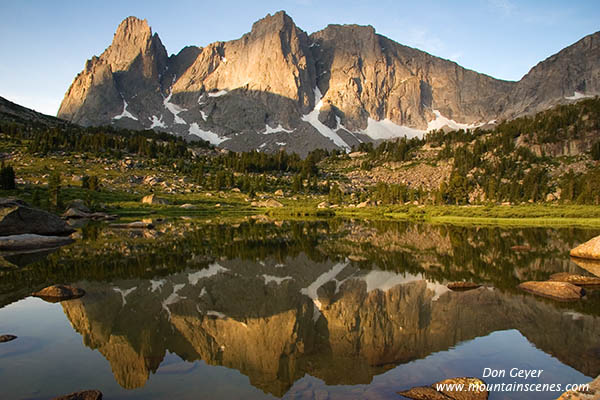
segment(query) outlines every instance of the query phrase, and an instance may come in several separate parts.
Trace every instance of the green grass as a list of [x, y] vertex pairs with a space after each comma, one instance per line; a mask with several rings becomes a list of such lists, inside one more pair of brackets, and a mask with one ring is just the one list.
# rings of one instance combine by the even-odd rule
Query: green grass
[[335, 212], [337, 216], [357, 218], [405, 220], [410, 221], [421, 221], [439, 224], [468, 225], [537, 226], [600, 226], [600, 206], [528, 204], [527, 205], [505, 206], [425, 206], [421, 207], [413, 206], [394, 206], [370, 207], [358, 209], [352, 208], [345, 208]]
[[466, 226], [495, 226], [518, 227], [600, 227], [600, 218], [558, 218], [552, 217], [524, 218], [520, 217], [516, 218], [497, 218], [475, 217], [465, 217], [444, 216], [440, 217], [432, 217], [426, 221], [437, 224], [446, 224]]

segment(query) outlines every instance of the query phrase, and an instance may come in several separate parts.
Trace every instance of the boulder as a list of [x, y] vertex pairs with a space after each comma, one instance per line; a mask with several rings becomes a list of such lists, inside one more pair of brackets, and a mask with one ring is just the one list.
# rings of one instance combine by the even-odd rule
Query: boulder
[[578, 258], [571, 258], [571, 262], [572, 260], [576, 265], [585, 270], [598, 277], [600, 277], [600, 260], [594, 260]]
[[284, 193], [282, 189], [279, 189], [274, 192], [274, 194], [275, 196], [282, 197], [284, 196]]
[[192, 204], [187, 203], [179, 206], [181, 207], [179, 208], [186, 209], [193, 209], [197, 208], [196, 206]]
[[571, 250], [570, 253], [571, 256], [580, 258], [600, 260], [600, 236], [597, 236]]
[[20, 235], [0, 236], [0, 251], [19, 251], [23, 250], [46, 249], [55, 248], [75, 242], [70, 236], [46, 236], [35, 234], [18, 234]]
[[277, 208], [284, 207], [284, 205], [278, 201], [273, 199], [267, 199], [269, 200], [260, 201], [256, 201], [251, 203], [251, 206], [256, 207], [273, 208]]
[[99, 390], [86, 390], [84, 391], [76, 392], [62, 396], [58, 396], [50, 400], [102, 400], [103, 396]]
[[478, 389], [480, 386], [485, 385], [485, 382], [477, 378], [469, 377], [461, 377], [457, 378], [452, 378], [440, 381], [432, 385], [433, 388], [438, 387], [441, 385], [464, 385], [464, 390], [460, 391], [440, 390], [443, 394], [455, 400], [486, 400], [490, 394], [485, 390], [481, 391], [477, 390], [469, 390], [470, 385], [471, 386]]
[[3, 343], [11, 341], [17, 338], [17, 336], [8, 334], [4, 334], [6, 335], [0, 335], [0, 343]]
[[76, 208], [70, 208], [61, 216], [65, 219], [89, 218], [90, 214], [89, 213]]
[[89, 208], [85, 205], [85, 202], [81, 199], [76, 199], [74, 200], [73, 200], [69, 203], [68, 208], [73, 209], [75, 209], [86, 213], [90, 213], [91, 212]]
[[588, 390], [584, 391], [569, 391], [562, 394], [557, 400], [596, 400], [600, 399], [600, 375], [595, 380], [589, 383]]
[[25, 234], [50, 235], [67, 235], [75, 231], [67, 225], [60, 217], [45, 211], [31, 207], [24, 202], [14, 199], [0, 199], [0, 236], [18, 235]]
[[317, 208], [322, 209], [328, 208], [332, 205], [328, 202], [325, 201], [320, 203], [317, 206]]
[[451, 282], [447, 284], [447, 287], [452, 290], [457, 291], [463, 291], [475, 289], [480, 287], [482, 285], [472, 282], [466, 282], [459, 281], [455, 282]]
[[[450, 378], [435, 383], [427, 387], [415, 387], [409, 390], [397, 393], [407, 398], [417, 400], [486, 400], [490, 394], [485, 390], [481, 391], [475, 390], [468, 390], [472, 384], [474, 388], [479, 388], [480, 385], [485, 385], [485, 382], [477, 378], [467, 377], [461, 377], [457, 378]], [[457, 391], [443, 390], [439, 385], [463, 385], [464, 389], [461, 391]]]
[[149, 194], [151, 195], [144, 196], [142, 199], [142, 203], [145, 204], [162, 205], [166, 205], [170, 203], [165, 199], [161, 198], [160, 198], [154, 194]]
[[370, 202], [368, 201], [364, 201], [356, 205], [356, 208], [363, 208], [368, 207]]
[[415, 387], [410, 389], [406, 391], [398, 392], [398, 394], [406, 398], [416, 400], [452, 400], [451, 398], [440, 392], [436, 390], [431, 387], [423, 386], [425, 387]]
[[520, 284], [518, 287], [523, 290], [537, 295], [563, 301], [570, 301], [579, 300], [585, 293], [584, 289], [569, 283], [563, 282], [547, 281], [543, 282], [537, 281], [531, 281]]
[[62, 285], [53, 285], [45, 288], [37, 292], [32, 293], [32, 296], [39, 297], [47, 301], [55, 302], [72, 299], [79, 298], [85, 295], [85, 291], [82, 289], [74, 287], [67, 285]]
[[565, 282], [570, 283], [574, 285], [581, 286], [600, 286], [600, 277], [593, 277], [581, 275], [573, 274], [565, 272], [562, 272], [551, 275], [549, 279], [550, 281]]

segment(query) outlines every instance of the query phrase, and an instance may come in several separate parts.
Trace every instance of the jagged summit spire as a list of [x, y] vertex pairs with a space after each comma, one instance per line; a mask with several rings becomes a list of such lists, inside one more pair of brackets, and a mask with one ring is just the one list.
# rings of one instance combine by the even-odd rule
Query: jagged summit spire
[[285, 28], [297, 28], [293, 20], [286, 12], [282, 10], [277, 12], [272, 15], [268, 14], [263, 18], [255, 22], [252, 27], [252, 33], [268, 31], [281, 30]]

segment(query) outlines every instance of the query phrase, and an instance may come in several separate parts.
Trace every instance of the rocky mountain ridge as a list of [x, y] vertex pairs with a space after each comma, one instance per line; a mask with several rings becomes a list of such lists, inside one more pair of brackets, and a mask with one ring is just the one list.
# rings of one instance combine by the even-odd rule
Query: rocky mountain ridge
[[303, 154], [315, 148], [347, 149], [356, 144], [404, 136], [420, 136], [427, 130], [448, 126], [452, 128], [476, 127], [496, 119], [510, 118], [600, 93], [600, 71], [598, 59], [600, 33], [590, 35], [535, 67], [519, 82], [502, 81], [464, 68], [455, 63], [397, 43], [376, 33], [372, 26], [332, 25], [310, 35], [300, 29], [284, 11], [256, 21], [249, 33], [236, 40], [213, 43], [203, 48], [190, 46], [169, 57], [157, 34], [152, 32], [147, 21], [128, 16], [119, 26], [111, 44], [100, 56], [87, 61], [84, 70], [76, 76], [61, 105], [57, 116], [82, 125], [112, 125], [136, 129], [156, 129], [203, 140], [237, 151], [253, 150], [274, 151], [283, 148]]

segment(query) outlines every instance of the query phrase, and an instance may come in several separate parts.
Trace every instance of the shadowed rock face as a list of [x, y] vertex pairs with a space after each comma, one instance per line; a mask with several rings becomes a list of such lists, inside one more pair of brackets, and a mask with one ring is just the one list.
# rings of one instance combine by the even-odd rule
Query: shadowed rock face
[[[118, 27], [111, 45], [98, 57], [94, 56], [86, 62], [84, 70], [76, 76], [64, 99], [58, 112], [59, 117], [85, 126], [107, 124], [121, 120], [122, 126], [140, 129], [148, 124], [140, 120], [144, 115], [143, 109], [155, 109], [163, 104], [160, 79], [167, 66], [167, 53], [157, 34], [153, 34], [146, 20], [140, 20], [134, 17], [128, 17]], [[130, 118], [125, 117], [114, 119], [114, 117], [122, 114], [127, 103], [126, 111], [138, 117]], [[137, 97], [137, 101], [130, 100]]]
[[62, 304], [65, 313], [88, 347], [99, 350], [110, 363], [116, 380], [125, 388], [141, 387], [160, 364], [167, 351], [177, 354], [186, 361], [203, 360], [209, 364], [233, 368], [248, 376], [252, 385], [278, 396], [285, 394], [296, 380], [307, 374], [320, 378], [330, 385], [369, 383], [373, 377], [398, 364], [422, 358], [434, 352], [446, 350], [463, 341], [486, 335], [497, 330], [517, 329], [537, 347], [587, 375], [596, 376], [600, 371], [600, 341], [594, 333], [600, 331], [600, 318], [590, 315], [566, 313], [551, 302], [524, 295], [510, 294], [497, 289], [481, 288], [466, 292], [450, 292], [444, 285], [423, 279], [421, 275], [401, 274], [385, 271], [364, 271], [346, 263], [315, 262], [301, 255], [286, 259], [282, 264], [267, 260], [261, 263], [237, 260], [221, 261], [201, 270], [192, 270], [159, 279], [118, 281], [113, 284], [78, 282], [88, 293], [84, 298]]
[[564, 103], [568, 97], [577, 97], [576, 92], [582, 95], [592, 96], [600, 94], [600, 65], [598, 61], [600, 57], [600, 31], [583, 38], [574, 44], [549, 57], [532, 68], [518, 83], [507, 99], [505, 109], [502, 116], [506, 118], [510, 118], [525, 114], [532, 114], [549, 108], [557, 104]]
[[[295, 25], [284, 11], [255, 22], [250, 32], [236, 40], [211, 44], [203, 48], [190, 46], [169, 58], [157, 34], [153, 34], [146, 21], [131, 17], [124, 20], [118, 28], [112, 43], [102, 54], [87, 61], [84, 70], [76, 76], [61, 105], [57, 116], [82, 125], [100, 125], [109, 124], [132, 129], [157, 129], [194, 138], [201, 138], [234, 150], [260, 149], [274, 151], [282, 147], [303, 154], [314, 148], [339, 148], [382, 138], [375, 121], [422, 130], [436, 117], [435, 111], [448, 118], [466, 124], [484, 123], [500, 117], [512, 117], [541, 110], [564, 101], [576, 91], [589, 95], [599, 93], [597, 51], [598, 34], [591, 35], [538, 65], [518, 83], [498, 80], [461, 67], [455, 63], [397, 43], [376, 33], [371, 26], [332, 25], [309, 36]], [[414, 135], [418, 131], [402, 131]]]

